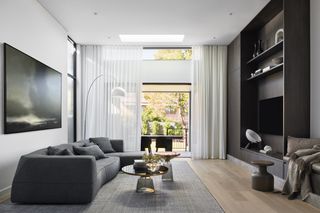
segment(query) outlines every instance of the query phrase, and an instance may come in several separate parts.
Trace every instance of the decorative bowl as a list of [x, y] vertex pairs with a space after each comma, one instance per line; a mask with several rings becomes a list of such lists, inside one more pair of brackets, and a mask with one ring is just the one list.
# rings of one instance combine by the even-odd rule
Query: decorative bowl
[[146, 164], [149, 171], [151, 172], [155, 172], [159, 171], [161, 164], [159, 163], [153, 162], [148, 163]]

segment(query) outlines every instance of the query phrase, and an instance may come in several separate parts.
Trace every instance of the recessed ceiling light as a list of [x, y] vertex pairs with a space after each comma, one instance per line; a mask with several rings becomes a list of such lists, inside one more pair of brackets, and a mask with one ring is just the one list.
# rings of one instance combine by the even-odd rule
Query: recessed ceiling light
[[184, 38], [184, 35], [176, 35], [172, 34], [164, 35], [134, 35], [124, 34], [120, 34], [119, 36], [121, 41], [124, 42], [183, 42]]

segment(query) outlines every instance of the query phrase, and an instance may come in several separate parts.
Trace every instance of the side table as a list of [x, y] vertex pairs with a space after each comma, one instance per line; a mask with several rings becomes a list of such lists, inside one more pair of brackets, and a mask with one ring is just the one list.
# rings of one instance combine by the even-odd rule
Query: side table
[[272, 174], [268, 173], [267, 168], [269, 166], [271, 166], [275, 164], [271, 161], [255, 160], [257, 161], [251, 161], [252, 164], [258, 167], [258, 171], [253, 173], [252, 176], [252, 188], [256, 190], [265, 192], [269, 192], [274, 190], [274, 178]]
[[168, 169], [168, 172], [166, 174], [162, 175], [162, 181], [173, 181], [173, 176], [172, 165], [170, 161], [172, 159], [176, 157], [180, 156], [180, 153], [174, 152], [158, 152], [154, 154], [157, 155], [164, 159], [165, 161], [164, 167], [165, 165]]

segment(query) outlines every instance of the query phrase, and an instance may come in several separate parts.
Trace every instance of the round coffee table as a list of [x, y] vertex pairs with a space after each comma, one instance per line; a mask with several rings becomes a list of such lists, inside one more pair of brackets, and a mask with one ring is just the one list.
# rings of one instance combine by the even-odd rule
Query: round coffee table
[[154, 172], [149, 171], [145, 172], [136, 172], [133, 166], [134, 165], [129, 165], [122, 168], [122, 172], [126, 174], [136, 176], [140, 176], [140, 177], [137, 182], [136, 192], [141, 193], [151, 193], [155, 192], [152, 176], [157, 176], [166, 174], [168, 172], [168, 168], [164, 166], [160, 166], [160, 168], [158, 171]]
[[154, 154], [160, 156], [165, 160], [165, 164], [164, 165], [168, 168], [168, 172], [162, 176], [162, 181], [173, 181], [173, 174], [172, 165], [170, 161], [172, 159], [176, 157], [180, 156], [180, 153], [174, 152], [158, 152]]
[[258, 166], [258, 171], [253, 173], [252, 176], [252, 188], [259, 191], [269, 192], [274, 190], [274, 178], [272, 174], [268, 173], [267, 168], [267, 166], [271, 166], [275, 164], [271, 161], [257, 160], [255, 161], [251, 161], [252, 164]]

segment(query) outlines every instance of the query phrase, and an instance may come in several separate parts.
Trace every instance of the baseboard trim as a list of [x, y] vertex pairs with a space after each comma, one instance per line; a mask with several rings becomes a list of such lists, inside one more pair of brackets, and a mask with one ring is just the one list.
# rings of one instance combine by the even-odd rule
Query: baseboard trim
[[0, 203], [1, 203], [9, 199], [10, 198], [11, 190], [11, 186], [7, 186], [9, 187], [6, 187], [0, 190]]
[[[256, 167], [251, 165], [248, 163], [241, 160], [230, 155], [227, 155], [227, 159], [244, 168], [245, 169], [246, 169], [251, 173], [252, 173], [258, 170], [257, 169]], [[285, 182], [285, 180], [276, 176], [274, 176], [274, 185], [275, 189], [279, 190], [281, 191]]]

